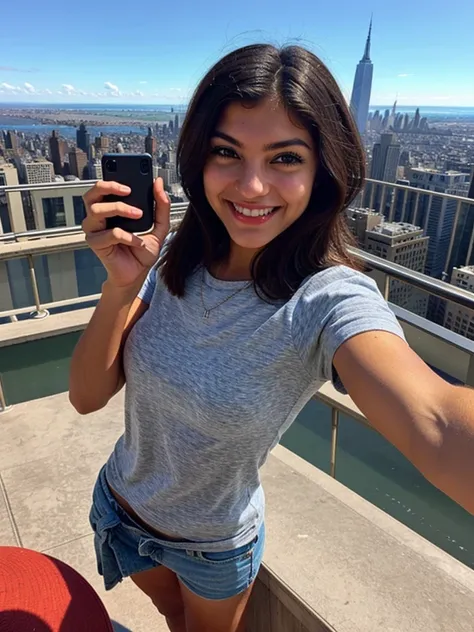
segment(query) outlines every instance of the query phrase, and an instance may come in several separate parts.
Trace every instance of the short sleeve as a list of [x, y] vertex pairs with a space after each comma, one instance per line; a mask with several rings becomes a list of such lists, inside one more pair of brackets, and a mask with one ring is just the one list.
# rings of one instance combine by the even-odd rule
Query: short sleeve
[[362, 273], [343, 266], [335, 266], [314, 275], [300, 289], [301, 293], [295, 304], [292, 316], [292, 335], [294, 344], [306, 369], [315, 380], [331, 380], [338, 391], [347, 393], [333, 366], [333, 357], [340, 345], [355, 335], [369, 331], [386, 331], [394, 334], [405, 340], [403, 331], [394, 314], [381, 294], [374, 280]]
[[138, 298], [140, 298], [144, 303], [150, 304], [153, 296], [156, 285], [156, 281], [157, 269], [155, 264], [150, 270], [138, 294]]
[[137, 296], [145, 303], [150, 304], [155, 290], [158, 272], [157, 267], [159, 262], [166, 251], [175, 233], [169, 232], [163, 243], [158, 260], [157, 261], [150, 270]]

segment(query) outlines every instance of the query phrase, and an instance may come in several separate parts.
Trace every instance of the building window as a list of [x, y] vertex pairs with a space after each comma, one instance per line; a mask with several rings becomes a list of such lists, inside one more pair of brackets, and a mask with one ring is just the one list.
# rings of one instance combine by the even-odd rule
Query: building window
[[73, 196], [74, 217], [74, 221], [76, 225], [81, 225], [86, 216], [86, 212], [85, 207], [82, 196]]
[[42, 200], [45, 223], [45, 227], [47, 228], [66, 227], [66, 219], [64, 205], [64, 199], [61, 197], [57, 197], [53, 198], [43, 198]]

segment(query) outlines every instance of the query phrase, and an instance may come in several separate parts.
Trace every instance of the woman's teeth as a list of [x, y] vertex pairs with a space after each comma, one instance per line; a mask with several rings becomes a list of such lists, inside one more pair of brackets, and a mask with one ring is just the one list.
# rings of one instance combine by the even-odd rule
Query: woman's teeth
[[246, 216], [253, 217], [264, 216], [269, 214], [274, 211], [276, 207], [257, 209], [259, 208], [250, 209], [240, 206], [234, 203], [232, 203], [236, 211]]

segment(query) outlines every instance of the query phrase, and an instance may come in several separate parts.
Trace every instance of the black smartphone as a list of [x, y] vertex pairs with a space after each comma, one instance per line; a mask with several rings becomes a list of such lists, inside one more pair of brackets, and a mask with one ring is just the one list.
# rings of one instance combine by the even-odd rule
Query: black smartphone
[[138, 154], [108, 154], [102, 156], [102, 172], [104, 181], [115, 181], [130, 187], [131, 193], [127, 196], [106, 195], [103, 202], [122, 201], [143, 211], [142, 218], [135, 219], [118, 216], [107, 218], [106, 222], [107, 228], [119, 227], [128, 232], [137, 233], [146, 232], [152, 228], [154, 220], [153, 171], [152, 157], [148, 153]]

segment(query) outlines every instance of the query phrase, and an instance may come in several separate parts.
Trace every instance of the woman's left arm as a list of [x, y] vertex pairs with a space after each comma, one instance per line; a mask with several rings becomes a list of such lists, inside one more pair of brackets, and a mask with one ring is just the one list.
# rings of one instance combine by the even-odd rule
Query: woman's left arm
[[396, 335], [382, 331], [371, 331], [356, 335], [342, 344], [334, 354], [333, 363], [348, 393], [373, 426], [411, 461], [429, 481], [474, 515], [474, 389], [450, 385], [435, 373]]

